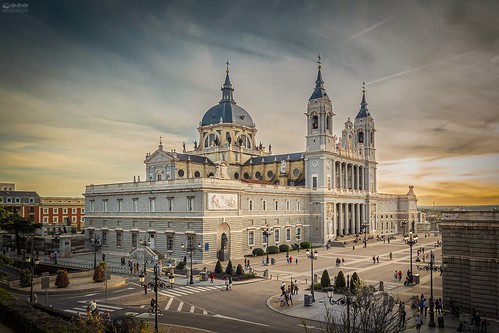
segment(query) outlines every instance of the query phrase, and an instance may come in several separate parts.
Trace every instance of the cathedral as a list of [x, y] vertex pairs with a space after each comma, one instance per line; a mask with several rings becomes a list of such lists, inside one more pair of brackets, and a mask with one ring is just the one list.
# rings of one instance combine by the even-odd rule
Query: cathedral
[[193, 150], [187, 150], [184, 142], [181, 153], [172, 148], [166, 150], [161, 139], [155, 151], [145, 155], [145, 178], [137, 177], [131, 182], [86, 186], [86, 239], [100, 239], [104, 251], [131, 253], [142, 244], [162, 258], [179, 259], [191, 254], [197, 263], [232, 259], [251, 254], [253, 249], [283, 244], [293, 245], [307, 240], [316, 245], [323, 245], [330, 241], [340, 241], [346, 237], [364, 233], [375, 236], [389, 235], [401, 232], [405, 221], [424, 222], [417, 210], [417, 198], [411, 185], [406, 195], [384, 194], [377, 192], [376, 132], [374, 119], [369, 111], [364, 88], [362, 92], [360, 107], [353, 122], [348, 117], [340, 136], [333, 133], [334, 112], [331, 100], [326, 91], [319, 62], [316, 81], [306, 109], [306, 150], [284, 154], [273, 154], [271, 145], [267, 147], [256, 141], [257, 129], [250, 113], [236, 103], [227, 63], [225, 79], [221, 88], [221, 101], [204, 113], [198, 127], [199, 136], [194, 142]]

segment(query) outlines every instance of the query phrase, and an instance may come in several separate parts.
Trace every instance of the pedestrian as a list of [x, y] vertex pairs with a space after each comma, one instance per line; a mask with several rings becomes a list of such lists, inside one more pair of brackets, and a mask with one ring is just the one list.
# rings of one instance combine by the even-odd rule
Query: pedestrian
[[33, 295], [33, 303], [37, 303], [38, 299], [37, 295], [35, 292]]
[[285, 295], [283, 294], [281, 294], [279, 300], [280, 298], [280, 307], [283, 307], [285, 303]]
[[398, 275], [399, 283], [401, 281], [402, 277], [402, 273], [399, 269]]
[[295, 258], [295, 264], [298, 265], [298, 258]]
[[343, 257], [341, 260], [342, 265], [344, 265], [345, 261], [345, 260]]
[[394, 276], [395, 280], [399, 279], [398, 278], [398, 273], [395, 269]]
[[392, 260], [392, 252], [390, 252], [389, 255], [389, 259]]
[[485, 313], [484, 312], [481, 318], [481, 332], [487, 333], [487, 328], [488, 324], [487, 317]]
[[440, 298], [436, 300], [435, 304], [435, 308], [437, 315], [441, 313], [442, 308], [441, 305], [441, 300]]
[[102, 261], [105, 261], [106, 256], [105, 253], [102, 253]]
[[227, 276], [225, 280], [225, 286], [227, 292], [229, 289], [229, 280]]
[[232, 280], [232, 276], [229, 276], [228, 280], [229, 278], [229, 290], [233, 289], [232, 288], [233, 281]]
[[91, 302], [90, 307], [90, 311], [92, 316], [95, 316], [97, 313], [97, 304], [95, 299]]
[[289, 259], [289, 264], [292, 264], [292, 256], [290, 256]]
[[401, 324], [405, 323], [406, 314], [405, 303], [403, 302], [401, 302], [399, 306], [400, 322]]
[[291, 294], [294, 294], [294, 283], [295, 282], [291, 281], [291, 285], [290, 286], [291, 290]]
[[472, 319], [473, 321], [473, 325], [474, 327], [476, 332], [479, 332], [480, 330], [481, 318], [478, 312], [477, 311], [475, 315]]
[[285, 293], [285, 289], [286, 285], [285, 282], [282, 282], [281, 285], [280, 289], [281, 287], [281, 293], [284, 294]]
[[147, 294], [147, 288], [148, 290], [147, 284], [144, 284], [143, 288], [144, 286], [144, 294]]
[[289, 288], [288, 289], [286, 293], [286, 297], [288, 302], [287, 305], [288, 305], [288, 307], [290, 302], [292, 306], [293, 305], [292, 294]]
[[210, 282], [213, 283], [214, 277], [214, 272], [211, 272], [210, 277]]
[[419, 306], [420, 310], [420, 314], [422, 315], [424, 310], [425, 299], [422, 294], [422, 298], [421, 296]]
[[295, 285], [295, 289], [294, 290], [296, 295], [298, 295], [298, 291], [299, 289], [298, 284], [296, 279], [294, 283]]
[[289, 263], [289, 250], [286, 254], [286, 258], [288, 265]]
[[108, 309], [106, 309], [104, 313], [104, 319], [107, 321], [111, 321], [111, 317]]
[[377, 263], [376, 262], [376, 258], [374, 254], [372, 260], [373, 258], [373, 264]]
[[422, 325], [422, 317], [421, 319], [420, 314], [417, 314], [416, 318], [415, 319], [416, 329], [418, 333], [419, 333]]
[[379, 263], [379, 256], [377, 256], [376, 259], [377, 263]]
[[265, 264], [265, 258], [262, 257], [261, 262], [262, 260], [262, 266], [266, 265]]
[[86, 311], [86, 316], [88, 319], [91, 315], [91, 308], [90, 304], [87, 304]]
[[425, 299], [424, 304], [424, 315], [427, 316], [428, 308], [428, 301], [429, 300]]

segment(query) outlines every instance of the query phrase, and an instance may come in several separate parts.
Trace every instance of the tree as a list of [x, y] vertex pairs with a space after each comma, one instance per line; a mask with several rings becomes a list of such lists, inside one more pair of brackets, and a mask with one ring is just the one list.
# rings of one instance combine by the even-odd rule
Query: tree
[[221, 263], [220, 260], [217, 260], [217, 262], [215, 268], [215, 273], [220, 274], [224, 273], [223, 272], [223, 268]]
[[351, 277], [350, 284], [350, 289], [351, 293], [354, 293], [356, 288], [359, 288], [361, 283], [360, 279], [357, 273], [355, 271]]
[[68, 286], [70, 282], [69, 281], [67, 270], [63, 269], [59, 269], [57, 272], [57, 276], [56, 278], [55, 285], [59, 288], [64, 288]]
[[[353, 294], [348, 290], [344, 293], [345, 304], [349, 305], [338, 307], [341, 313], [333, 312], [330, 308], [326, 308], [326, 313], [324, 319], [325, 323], [321, 332], [326, 333], [361, 333], [365, 332], [380, 333], [393, 333], [405, 331], [407, 328], [405, 324], [400, 321], [399, 310], [394, 308], [395, 300], [385, 292], [380, 293], [376, 293], [371, 286], [360, 285]], [[305, 326], [305, 332], [312, 332], [309, 328]], [[349, 316], [346, 310], [350, 310]]]
[[336, 278], [335, 285], [335, 289], [338, 290], [343, 290], [346, 286], [346, 280], [343, 272], [341, 271], [340, 270]]
[[236, 275], [241, 276], [245, 275], [244, 274], [244, 271], [242, 265], [240, 264], [239, 263], [236, 269]]
[[102, 262], [95, 268], [93, 277], [93, 281], [97, 283], [98, 282], [103, 282], [105, 277], [104, 275], [105, 275], [106, 264], [103, 262]]
[[0, 229], [7, 231], [9, 233], [14, 233], [16, 245], [17, 253], [19, 256], [21, 253], [21, 235], [33, 234], [36, 229], [41, 227], [40, 223], [35, 224], [33, 220], [22, 217], [16, 212], [10, 212], [4, 208], [0, 208]]
[[31, 271], [27, 269], [24, 269], [20, 271], [20, 287], [27, 287], [31, 285]]
[[321, 281], [321, 286], [324, 288], [328, 287], [330, 284], [330, 277], [328, 272], [327, 269], [325, 269], [322, 274]]
[[226, 274], [231, 275], [233, 275], [234, 271], [233, 273], [233, 268], [231, 260], [230, 259], [227, 265], [226, 270], [225, 269]]

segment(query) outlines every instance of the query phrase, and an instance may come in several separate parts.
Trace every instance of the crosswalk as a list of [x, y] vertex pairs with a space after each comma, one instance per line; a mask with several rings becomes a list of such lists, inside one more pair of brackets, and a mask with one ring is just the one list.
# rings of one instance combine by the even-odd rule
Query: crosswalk
[[184, 286], [176, 288], [171, 289], [167, 289], [160, 291], [158, 291], [159, 294], [170, 297], [179, 297], [191, 294], [209, 291], [217, 290], [221, 290], [225, 288], [225, 286], [218, 285], [196, 286], [192, 286], [186, 285], [188, 286]]
[[[70, 309], [65, 309], [62, 311], [66, 312], [79, 316], [84, 319], [85, 319], [87, 315], [86, 310], [87, 312], [87, 306], [89, 303], [89, 301], [78, 301], [79, 305]], [[118, 310], [123, 310], [124, 308], [106, 304], [100, 303], [98, 305], [98, 310], [101, 315], [107, 310], [108, 310], [112, 317], [113, 312], [114, 312]], [[139, 312], [125, 312], [127, 313], [123, 313], [123, 315], [130, 315], [135, 316], [139, 314]]]

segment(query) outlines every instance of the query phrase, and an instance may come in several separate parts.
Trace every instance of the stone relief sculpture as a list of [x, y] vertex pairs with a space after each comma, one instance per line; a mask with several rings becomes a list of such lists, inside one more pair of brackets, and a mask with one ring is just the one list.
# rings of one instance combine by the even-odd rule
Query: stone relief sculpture
[[215, 210], [234, 210], [238, 208], [238, 199], [237, 194], [226, 194], [212, 193], [208, 193], [208, 209]]
[[226, 233], [223, 233], [221, 236], [221, 248], [222, 250], [227, 248], [227, 237]]

